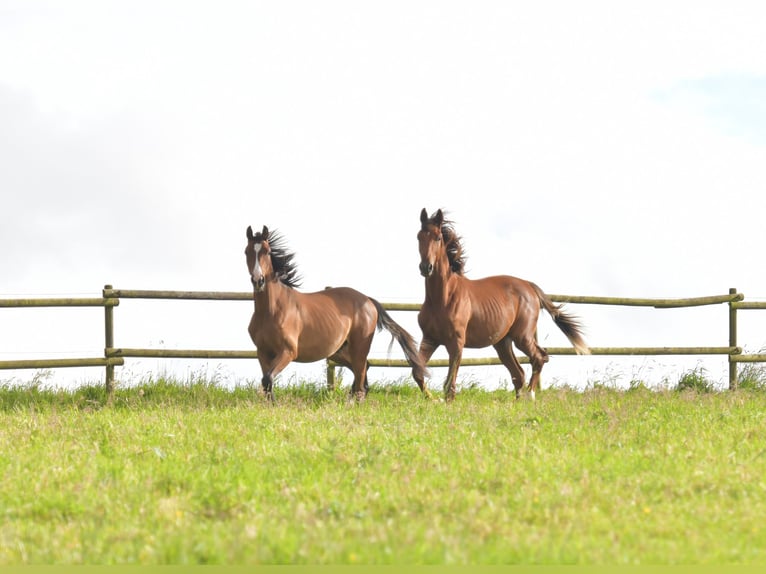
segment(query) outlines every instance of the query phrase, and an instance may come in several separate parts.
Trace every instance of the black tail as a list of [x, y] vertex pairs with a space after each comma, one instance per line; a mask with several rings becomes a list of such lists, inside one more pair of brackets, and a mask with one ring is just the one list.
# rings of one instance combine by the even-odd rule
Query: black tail
[[560, 305], [555, 305], [539, 286], [532, 283], [532, 286], [535, 290], [542, 306], [551, 316], [555, 323], [565, 335], [574, 347], [577, 354], [586, 355], [590, 355], [590, 350], [584, 340], [582, 332], [582, 326], [579, 319], [563, 311]]
[[378, 330], [384, 328], [389, 331], [400, 345], [413, 372], [413, 377], [417, 380], [422, 380], [428, 376], [427, 368], [421, 358], [416, 344], [412, 336], [406, 330], [396, 323], [377, 300], [370, 298], [376, 308], [378, 315], [377, 326]]

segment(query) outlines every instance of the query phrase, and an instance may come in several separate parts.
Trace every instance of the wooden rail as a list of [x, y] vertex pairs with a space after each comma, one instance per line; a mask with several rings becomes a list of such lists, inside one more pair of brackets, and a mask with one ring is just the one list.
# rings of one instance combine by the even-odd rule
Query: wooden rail
[[[97, 366], [106, 368], [105, 386], [108, 392], [114, 392], [114, 366], [123, 366], [125, 358], [141, 357], [150, 358], [249, 359], [257, 358], [257, 350], [153, 349], [116, 347], [114, 340], [114, 308], [118, 306], [121, 299], [215, 300], [252, 301], [252, 292], [222, 292], [113, 289], [111, 285], [104, 285], [101, 298], [44, 298], [0, 299], [0, 308], [19, 307], [103, 307], [105, 315], [104, 357], [97, 357], [0, 361], [0, 369], [55, 368], [64, 367]], [[735, 389], [737, 382], [737, 364], [747, 362], [766, 362], [766, 354], [743, 354], [737, 343], [737, 312], [741, 310], [766, 309], [766, 302], [745, 302], [744, 295], [731, 288], [728, 294], [703, 297], [677, 299], [550, 295], [552, 301], [562, 303], [620, 306], [641, 306], [661, 309], [726, 304], [729, 308], [729, 342], [727, 346], [709, 347], [591, 347], [591, 355], [633, 356], [638, 355], [727, 355], [729, 364], [729, 387]], [[497, 357], [463, 358], [461, 365], [468, 366], [501, 365]], [[420, 303], [383, 303], [383, 307], [390, 311], [419, 311]], [[409, 367], [405, 360], [369, 359], [370, 365], [376, 367]], [[546, 348], [549, 355], [575, 355], [575, 350], [569, 347]], [[334, 387], [336, 365], [328, 361], [327, 366], [328, 386]], [[430, 367], [441, 367], [449, 365], [447, 359], [435, 359], [428, 362]], [[528, 363], [526, 356], [519, 356], [520, 363]]]
[[[120, 357], [110, 357], [105, 353], [104, 357], [91, 357], [15, 360], [8, 360], [0, 361], [0, 370], [19, 369], [37, 369], [87, 367], [106, 367], [106, 389], [111, 393], [113, 389], [113, 377], [114, 367], [124, 365], [124, 359]], [[111, 346], [111, 319], [113, 308], [119, 305], [119, 299], [105, 296], [101, 298], [40, 298], [0, 299], [0, 308], [66, 307], [103, 307], [105, 311], [105, 347]]]
[[0, 308], [17, 307], [15, 308], [32, 307], [106, 307], [119, 305], [119, 300], [115, 298], [42, 298], [38, 299], [0, 299]]

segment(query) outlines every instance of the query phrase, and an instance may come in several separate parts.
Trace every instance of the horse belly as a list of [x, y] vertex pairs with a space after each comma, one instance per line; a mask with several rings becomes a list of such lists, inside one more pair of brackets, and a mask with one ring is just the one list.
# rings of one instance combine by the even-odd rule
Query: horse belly
[[491, 304], [474, 307], [472, 315], [466, 327], [465, 347], [472, 348], [482, 348], [496, 344], [508, 334], [513, 324], [514, 310], [512, 305], [507, 304]]
[[302, 363], [315, 362], [326, 358], [332, 355], [341, 347], [348, 337], [349, 327], [346, 321], [326, 321], [319, 325], [305, 325], [299, 337], [298, 344], [298, 354], [295, 360]]
[[508, 330], [505, 326], [501, 326], [481, 325], [470, 326], [466, 329], [465, 347], [470, 348], [484, 348], [495, 344], [502, 339], [507, 334]]
[[[440, 345], [450, 345], [453, 341], [462, 338], [464, 347], [473, 348], [483, 348], [496, 343], [507, 333], [507, 328], [504, 332], [505, 321], [498, 322], [493, 316], [491, 324], [486, 321], [483, 313], [477, 313], [475, 309], [446, 308], [430, 309], [423, 307], [418, 316], [418, 322], [424, 337]], [[466, 313], [471, 313], [467, 320], [463, 318]]]

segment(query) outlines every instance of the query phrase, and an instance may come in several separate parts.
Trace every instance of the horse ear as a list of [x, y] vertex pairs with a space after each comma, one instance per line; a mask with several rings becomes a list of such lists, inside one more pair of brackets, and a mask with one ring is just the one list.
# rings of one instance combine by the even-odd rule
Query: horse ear
[[269, 231], [267, 226], [265, 225], [264, 225], [262, 230], [262, 234], [263, 240], [267, 240], [268, 238]]
[[253, 236], [252, 226], [248, 226], [246, 232], [247, 239], [250, 241], [252, 241], [254, 237]]
[[426, 209], [427, 208], [423, 208], [420, 214], [420, 221], [422, 225], [426, 224], [428, 220], [428, 215]]
[[444, 220], [444, 218], [443, 213], [441, 209], [438, 209], [434, 217], [434, 222], [440, 229], [442, 225]]

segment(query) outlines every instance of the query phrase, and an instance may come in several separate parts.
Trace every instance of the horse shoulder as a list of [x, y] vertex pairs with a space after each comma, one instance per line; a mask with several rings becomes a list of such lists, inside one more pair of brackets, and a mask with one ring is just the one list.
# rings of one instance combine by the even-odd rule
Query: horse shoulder
[[303, 294], [290, 288], [286, 288], [268, 304], [258, 305], [252, 319], [251, 324], [262, 342], [271, 339], [281, 340], [300, 330], [301, 320], [301, 298]]

